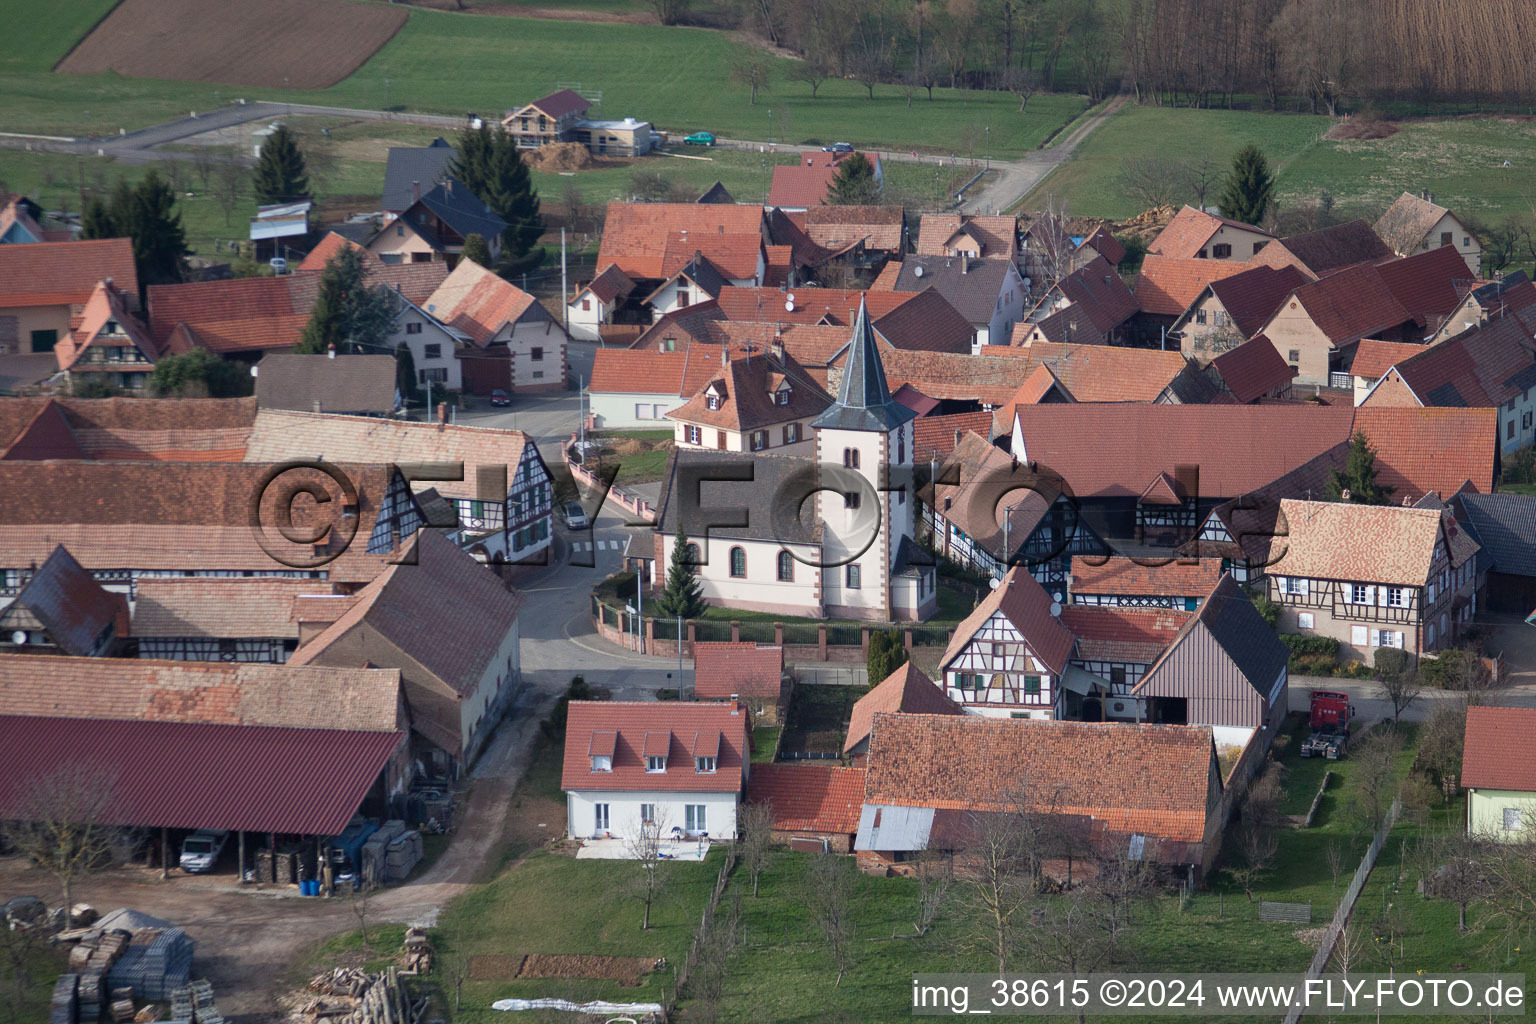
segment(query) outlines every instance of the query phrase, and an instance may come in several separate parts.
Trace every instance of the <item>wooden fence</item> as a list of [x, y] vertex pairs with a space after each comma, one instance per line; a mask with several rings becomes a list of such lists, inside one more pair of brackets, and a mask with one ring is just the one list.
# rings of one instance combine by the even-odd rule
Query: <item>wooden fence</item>
[[696, 963], [701, 946], [712, 923], [719, 903], [728, 884], [730, 876], [737, 862], [736, 851], [734, 847], [727, 850], [726, 859], [719, 872], [713, 890], [701, 917], [701, 923], [681, 966], [676, 973], [672, 990], [663, 1000], [663, 1015], [668, 1016], [676, 1007], [681, 989], [686, 985], [690, 971]]

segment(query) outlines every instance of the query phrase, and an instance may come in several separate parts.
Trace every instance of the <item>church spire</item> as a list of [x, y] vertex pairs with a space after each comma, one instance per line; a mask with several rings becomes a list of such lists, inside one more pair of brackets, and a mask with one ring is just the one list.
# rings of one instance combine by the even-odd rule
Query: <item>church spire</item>
[[836, 402], [811, 422], [812, 428], [889, 431], [915, 417], [916, 412], [892, 400], [883, 369], [876, 333], [870, 323], [865, 301], [861, 295], [860, 305], [847, 351]]

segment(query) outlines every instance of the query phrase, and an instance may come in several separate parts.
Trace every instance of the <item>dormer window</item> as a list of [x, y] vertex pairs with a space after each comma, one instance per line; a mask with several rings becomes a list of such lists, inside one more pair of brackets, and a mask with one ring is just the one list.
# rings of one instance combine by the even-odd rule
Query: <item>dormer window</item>
[[789, 404], [792, 390], [788, 385], [783, 385], [774, 393], [774, 401], [777, 406], [786, 406]]
[[591, 759], [593, 772], [612, 772], [612, 759], [611, 755], [594, 755]]
[[667, 758], [664, 756], [653, 756], [646, 757], [646, 771], [649, 773], [661, 773], [666, 771], [666, 764]]
[[121, 329], [117, 321], [109, 319], [105, 324], [103, 330], [107, 335], [116, 335], [121, 333]]
[[702, 756], [695, 759], [697, 773], [715, 773], [717, 769], [717, 758], [712, 756]]
[[719, 410], [721, 403], [720, 397], [716, 394], [708, 394], [706, 397], [706, 405], [707, 409], [712, 411]]

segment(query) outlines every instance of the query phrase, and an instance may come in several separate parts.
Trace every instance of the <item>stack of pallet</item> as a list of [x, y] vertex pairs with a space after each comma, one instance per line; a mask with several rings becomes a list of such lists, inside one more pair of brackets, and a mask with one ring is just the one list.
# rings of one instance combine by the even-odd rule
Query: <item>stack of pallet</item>
[[78, 1019], [78, 975], [71, 973], [62, 973], [57, 980], [53, 992], [50, 1008], [49, 1024], [75, 1024]]
[[78, 1019], [84, 1024], [91, 1024], [103, 1017], [110, 989], [108, 975], [129, 944], [132, 936], [128, 931], [118, 929], [104, 932], [93, 932], [72, 949], [69, 958], [70, 966], [78, 969]]
[[109, 1006], [111, 1019], [115, 1024], [125, 1024], [134, 1020], [135, 1016], [135, 1006], [132, 989], [128, 988], [116, 988], [111, 990]]
[[407, 973], [426, 974], [431, 973], [433, 962], [433, 951], [429, 938], [424, 930], [415, 926], [410, 926], [406, 933], [403, 959], [404, 969]]
[[394, 838], [388, 845], [385, 860], [387, 878], [391, 881], [400, 881], [407, 877], [422, 859], [424, 848], [420, 833], [415, 831], [407, 831]]
[[132, 939], [108, 976], [112, 987], [129, 987], [140, 1000], [150, 1001], [167, 999], [173, 989], [188, 984], [195, 944], [180, 927], [142, 929], [134, 932]]
[[371, 888], [385, 884], [390, 879], [387, 858], [391, 842], [407, 830], [404, 821], [396, 819], [387, 821], [364, 842], [359, 855], [361, 878], [364, 885]]
[[211, 984], [206, 979], [199, 979], [176, 989], [171, 993], [172, 1009], [172, 1016], [175, 1021], [192, 1021], [196, 1024], [226, 1024], [217, 1009]]

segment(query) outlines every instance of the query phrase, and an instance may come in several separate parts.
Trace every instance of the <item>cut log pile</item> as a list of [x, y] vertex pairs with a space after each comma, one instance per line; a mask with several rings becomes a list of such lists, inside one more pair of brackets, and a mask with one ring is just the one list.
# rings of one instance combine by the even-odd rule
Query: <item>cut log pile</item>
[[407, 932], [402, 957], [406, 968], [390, 967], [380, 972], [368, 972], [358, 968], [338, 968], [317, 975], [308, 982], [306, 990], [318, 996], [300, 1007], [300, 1020], [313, 1024], [418, 1024], [425, 1019], [429, 1001], [425, 996], [413, 997], [406, 987], [405, 979], [430, 972], [433, 954], [426, 931], [412, 926]]

